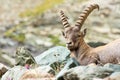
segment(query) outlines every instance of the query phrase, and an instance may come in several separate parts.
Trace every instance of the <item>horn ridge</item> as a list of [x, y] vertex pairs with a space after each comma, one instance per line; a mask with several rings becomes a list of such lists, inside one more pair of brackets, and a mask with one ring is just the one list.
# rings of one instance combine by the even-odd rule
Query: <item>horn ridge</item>
[[93, 10], [97, 8], [99, 11], [99, 5], [97, 4], [93, 4], [89, 6], [83, 11], [82, 12], [79, 17], [77, 21], [76, 22], [75, 26], [79, 27], [81, 29], [82, 26], [84, 22], [88, 16]]
[[61, 9], [60, 14], [61, 20], [64, 27], [65, 28], [69, 27], [70, 25], [68, 22], [67, 18], [62, 10]]

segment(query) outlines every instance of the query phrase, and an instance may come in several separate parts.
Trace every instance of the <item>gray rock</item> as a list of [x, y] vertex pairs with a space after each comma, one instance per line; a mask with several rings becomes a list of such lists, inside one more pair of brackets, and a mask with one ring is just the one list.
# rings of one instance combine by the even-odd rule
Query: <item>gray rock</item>
[[63, 79], [61, 80], [92, 80], [94, 78], [104, 78], [108, 76], [115, 71], [113, 71], [113, 70], [109, 68], [105, 68], [101, 66], [91, 66], [87, 65], [89, 66], [81, 66], [70, 69], [64, 73], [63, 77], [62, 75]]
[[[3, 75], [1, 80], [21, 80], [21, 77], [25, 76], [24, 77], [30, 77], [32, 73], [33, 75], [36, 74], [36, 75], [40, 75], [43, 76], [44, 74], [41, 73], [46, 73], [47, 74], [47, 73], [49, 74], [50, 73], [53, 74], [53, 69], [50, 66], [40, 66], [40, 67], [37, 67], [33, 69], [31, 68], [31, 69], [28, 69], [26, 67], [22, 67], [22, 66], [16, 66], [10, 69]], [[42, 75], [41, 74], [42, 74]], [[23, 80], [23, 79], [22, 79]]]
[[115, 71], [120, 72], [120, 65], [119, 64], [115, 64], [107, 63], [109, 64], [105, 64], [104, 67], [106, 68], [110, 68], [114, 70]]
[[120, 80], [120, 72], [115, 72], [111, 74], [109, 78], [112, 80]]
[[16, 65], [26, 66], [25, 65], [25, 64], [34, 65], [36, 64], [36, 62], [32, 55], [31, 55], [30, 51], [29, 51], [24, 47], [19, 47], [18, 49], [17, 47], [16, 56], [15, 54]]
[[62, 75], [69, 69], [80, 65], [74, 58], [70, 58], [70, 60], [69, 58], [63, 69], [57, 74], [56, 79], [58, 80], [62, 80]]
[[61, 62], [66, 60], [69, 59], [69, 55], [70, 53], [68, 49], [64, 47], [60, 46], [56, 47], [55, 47], [48, 50], [41, 54], [36, 57], [35, 58], [36, 62], [40, 65], [49, 65], [56, 62]]
[[2, 76], [1, 80], [19, 80], [20, 78], [27, 69], [24, 67], [18, 66], [16, 66], [10, 69]]

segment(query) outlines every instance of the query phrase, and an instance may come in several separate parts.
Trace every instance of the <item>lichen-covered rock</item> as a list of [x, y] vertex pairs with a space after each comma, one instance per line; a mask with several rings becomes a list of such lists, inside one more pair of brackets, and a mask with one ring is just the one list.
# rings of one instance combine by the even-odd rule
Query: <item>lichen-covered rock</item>
[[49, 65], [56, 62], [61, 62], [66, 60], [69, 59], [69, 55], [70, 53], [68, 49], [64, 47], [60, 46], [56, 47], [55, 47], [48, 50], [41, 54], [36, 57], [35, 58], [36, 62], [40, 65]]
[[29, 69], [27, 69], [24, 67], [18, 66], [16, 66], [10, 69], [2, 76], [1, 80], [19, 80], [21, 76], [22, 76], [24, 72], [28, 70]]
[[115, 64], [107, 63], [109, 64], [105, 64], [104, 67], [106, 68], [110, 68], [114, 70], [115, 71], [120, 72], [120, 65], [119, 64]]
[[65, 72], [66, 71], [69, 69], [80, 65], [74, 58], [70, 58], [70, 60], [69, 58], [65, 65], [63, 69], [56, 75], [56, 79], [58, 80], [62, 80], [62, 76]]
[[108, 76], [115, 71], [113, 71], [113, 70], [109, 68], [105, 68], [101, 66], [93, 65], [95, 66], [91, 65], [93, 66], [87, 65], [89, 66], [81, 66], [70, 69], [64, 73], [63, 77], [62, 75], [63, 79], [61, 80], [92, 80], [94, 78], [104, 78]]
[[25, 80], [31, 78], [35, 79], [35, 80], [39, 78], [39, 79], [49, 77], [50, 78], [51, 77], [52, 79], [53, 75], [52, 72], [53, 72], [52, 68], [48, 66], [37, 67], [33, 69], [27, 69], [26, 67], [20, 66], [16, 66], [10, 69], [3, 75], [1, 80]]
[[33, 64], [36, 64], [36, 62], [34, 58], [28, 50], [24, 47], [19, 47], [16, 52], [15, 56], [16, 64], [17, 65], [25, 66], [27, 64], [31, 64], [29, 65]]
[[[46, 76], [50, 74], [51, 73], [53, 75], [55, 75], [57, 71], [59, 69], [63, 68], [63, 67], [66, 62], [68, 58], [69, 60], [69, 55], [70, 53], [68, 49], [64, 47], [58, 46], [60, 47], [56, 47], [49, 50], [36, 57], [35, 58], [34, 60], [34, 58], [31, 54], [27, 49], [23, 47], [19, 47], [17, 50], [16, 55], [16, 65], [18, 66], [11, 68], [13, 69], [8, 70], [4, 76], [3, 75], [2, 80], [12, 79], [15, 80], [19, 80], [21, 77], [21, 79], [26, 78], [24, 79], [31, 78], [28, 76], [32, 76], [34, 78], [38, 78]], [[35, 66], [31, 66], [29, 70], [27, 63], [28, 64], [35, 64]], [[40, 65], [37, 69], [36, 66], [37, 65], [37, 66]], [[42, 74], [45, 73], [44, 75]], [[35, 62], [37, 61], [37, 63]], [[24, 67], [21, 67], [22, 66]], [[36, 61], [35, 60], [36, 59]]]

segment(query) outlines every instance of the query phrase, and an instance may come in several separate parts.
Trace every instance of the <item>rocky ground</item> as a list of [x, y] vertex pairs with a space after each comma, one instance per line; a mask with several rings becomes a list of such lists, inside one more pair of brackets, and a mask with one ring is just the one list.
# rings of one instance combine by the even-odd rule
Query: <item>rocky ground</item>
[[29, 21], [31, 22], [26, 22], [26, 24], [20, 28], [16, 29], [13, 33], [13, 34], [17, 34], [21, 33], [24, 34], [25, 39], [21, 42], [13, 38], [6, 36], [5, 34], [8, 30], [12, 28], [16, 25], [20, 24], [22, 22], [27, 21], [28, 18], [22, 18], [18, 15], [24, 10], [33, 8], [37, 5], [42, 3], [42, 1], [40, 0], [27, 0], [29, 1], [23, 0], [0, 0], [0, 14], [1, 12], [0, 19], [0, 54], [4, 54], [4, 56], [0, 56], [0, 61], [6, 64], [13, 62], [13, 63], [10, 64], [14, 64], [14, 56], [13, 54], [15, 53], [17, 47], [21, 46], [25, 46], [26, 47], [31, 51], [33, 56], [37, 56], [39, 54], [43, 52], [51, 47], [59, 45], [65, 45], [65, 43], [64, 39], [61, 34], [61, 30], [63, 30], [63, 27], [61, 21], [60, 23], [59, 10], [61, 10], [62, 9], [69, 18], [69, 22], [72, 24], [74, 24], [80, 13], [85, 7], [85, 6], [90, 4], [92, 3], [96, 3], [100, 5], [100, 11], [96, 10], [89, 16], [84, 25], [83, 28], [87, 28], [87, 34], [85, 38], [85, 41], [88, 42], [98, 42], [107, 43], [115, 39], [119, 38], [120, 32], [120, 24], [119, 26], [120, 20], [120, 1], [118, 0], [65, 0], [64, 3], [57, 5], [53, 8], [46, 11], [41, 15], [37, 17]]
[[[16, 58], [15, 58], [17, 61], [16, 66], [10, 68], [2, 64], [0, 64], [0, 77], [2, 76], [1, 80], [36, 80], [119, 80], [120, 78], [120, 65], [118, 64], [112, 64], [108, 63], [102, 66], [98, 65], [97, 65], [93, 63], [90, 64], [85, 66], [81, 65], [74, 59], [69, 57], [70, 53], [69, 51], [66, 47], [60, 46], [49, 49], [42, 54], [38, 56], [33, 58], [31, 55], [31, 54], [26, 48], [22, 47], [18, 48], [17, 51]], [[30, 62], [32, 63], [29, 63]]]

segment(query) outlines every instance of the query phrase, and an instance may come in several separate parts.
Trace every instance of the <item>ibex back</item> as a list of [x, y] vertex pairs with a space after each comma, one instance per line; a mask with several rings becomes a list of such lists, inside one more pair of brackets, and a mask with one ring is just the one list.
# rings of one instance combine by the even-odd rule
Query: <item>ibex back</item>
[[63, 24], [65, 30], [63, 32], [63, 36], [65, 37], [66, 41], [66, 45], [70, 51], [71, 53], [71, 57], [77, 58], [75, 59], [82, 65], [86, 65], [90, 63], [103, 64], [110, 63], [114, 63], [116, 64], [120, 62], [120, 39], [118, 39], [106, 45], [94, 48], [90, 47], [89, 45], [85, 43], [84, 38], [86, 34], [86, 30], [85, 28], [82, 32], [81, 29], [81, 28], [84, 22], [88, 16], [93, 10], [97, 8], [99, 11], [99, 7], [97, 4], [93, 4], [89, 6], [80, 14], [78, 21], [77, 19], [75, 26], [71, 26], [67, 20], [67, 18], [62, 10], [61, 12], [60, 10], [60, 14], [61, 20]]

